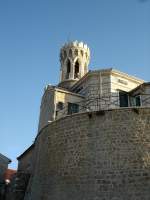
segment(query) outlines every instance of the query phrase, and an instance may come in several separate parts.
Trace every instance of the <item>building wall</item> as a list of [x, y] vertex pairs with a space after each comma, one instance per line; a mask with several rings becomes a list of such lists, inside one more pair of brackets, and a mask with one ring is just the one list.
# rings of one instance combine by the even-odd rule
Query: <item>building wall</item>
[[0, 200], [3, 200], [5, 196], [5, 174], [8, 168], [8, 165], [11, 161], [1, 154], [0, 155]]
[[142, 81], [138, 81], [138, 80], [129, 78], [125, 76], [123, 77], [120, 75], [113, 73], [111, 76], [111, 88], [112, 92], [116, 92], [116, 90], [120, 89], [118, 90], [122, 90], [128, 92], [133, 89], [137, 87], [138, 86], [143, 83]]
[[[68, 103], [75, 103], [79, 104], [80, 108], [81, 111], [82, 107], [82, 106], [84, 102], [84, 97], [78, 94], [69, 92], [69, 91], [55, 87], [51, 86], [48, 86], [45, 91], [43, 96], [42, 99], [40, 110], [40, 114], [39, 123], [38, 132], [45, 126], [50, 122], [63, 116], [67, 115], [68, 109]], [[63, 103], [63, 108], [61, 111], [57, 106], [59, 102]]]
[[81, 94], [85, 96], [85, 108], [89, 109], [90, 110], [98, 110], [103, 108], [104, 109], [108, 108], [108, 105], [110, 105], [110, 95], [111, 90], [110, 79], [110, 71], [108, 70], [104, 71], [92, 72], [79, 84], [77, 88], [74, 89], [74, 92], [78, 92], [79, 90], [79, 94]]
[[40, 134], [36, 139], [35, 150], [39, 154], [36, 158], [36, 166], [31, 185], [26, 196], [25, 200], [41, 200], [45, 199], [62, 200], [118, 200], [150, 200], [150, 150], [149, 146], [150, 134], [150, 108], [127, 109], [122, 109], [74, 114], [75, 115], [65, 117], [53, 122], [43, 129]]
[[97, 73], [92, 75], [89, 79], [89, 89], [87, 97], [87, 101], [91, 101], [89, 105], [90, 105], [90, 110], [96, 110], [103, 109], [107, 109], [110, 103], [110, 93], [111, 91], [110, 75], [106, 73]]
[[[84, 97], [83, 97], [79, 95], [75, 94], [65, 91], [64, 91], [60, 89], [56, 89], [55, 94], [55, 111], [56, 109], [55, 115], [55, 119], [57, 119], [63, 116], [67, 115], [68, 111], [68, 103], [75, 103], [79, 105], [79, 110], [81, 111], [83, 107], [84, 103]], [[57, 106], [59, 102], [62, 102], [63, 104], [63, 109], [61, 110], [57, 107], [59, 106]]]
[[[63, 116], [67, 115], [68, 106], [68, 102], [73, 103], [78, 103], [80, 107], [79, 112], [82, 112], [88, 110], [94, 111], [103, 109], [107, 109], [119, 107], [119, 90], [123, 91], [128, 92], [134, 88], [136, 88], [139, 84], [143, 83], [143, 81], [123, 73], [115, 70], [109, 69], [103, 69], [105, 70], [94, 71], [90, 72], [84, 77], [79, 82], [78, 86], [73, 89], [72, 92], [65, 89], [53, 86], [48, 86], [46, 89], [42, 98], [42, 101], [40, 109], [40, 115], [38, 132], [46, 125], [50, 122]], [[63, 102], [63, 108], [61, 111], [57, 106], [58, 102]]]
[[93, 71], [72, 91], [77, 92], [79, 91], [79, 93], [85, 96], [85, 107], [89, 108], [89, 110], [94, 110], [92, 111], [103, 109], [115, 108], [120, 106], [119, 103], [119, 90], [127, 92], [135, 88], [142, 83], [143, 83], [143, 81], [118, 71], [110, 69], [106, 69], [106, 70]]
[[143, 81], [135, 78], [126, 74], [127, 75], [118, 74], [118, 73], [114, 71], [113, 73], [112, 71], [111, 78], [111, 93], [112, 97], [111, 100], [112, 104], [115, 104], [111, 106], [114, 107], [114, 108], [119, 106], [120, 105], [119, 102], [119, 91], [123, 91], [128, 92], [135, 88], [141, 84], [143, 83]]
[[38, 132], [46, 125], [48, 124], [48, 121], [53, 121], [54, 119], [55, 108], [54, 103], [54, 95], [55, 91], [53, 86], [48, 86], [45, 90], [44, 94], [42, 98], [40, 109], [40, 114], [39, 121]]
[[[32, 144], [24, 153], [17, 158], [18, 160], [18, 167], [17, 172], [11, 181], [11, 183], [9, 187], [9, 191], [7, 192], [7, 196], [6, 200], [23, 200], [24, 198], [25, 193], [26, 189], [30, 182], [30, 178], [33, 174], [34, 169], [34, 165], [35, 167], [33, 158], [34, 152], [34, 144]], [[36, 158], [36, 155], [35, 156]]]
[[6, 162], [2, 159], [0, 157], [0, 182], [1, 184], [4, 180], [4, 174], [8, 167], [8, 162]]
[[141, 105], [142, 106], [148, 106], [149, 108], [150, 104], [150, 84], [146, 84], [148, 85], [140, 85], [142, 86], [136, 89], [132, 92], [131, 92], [130, 96], [131, 96], [130, 98], [131, 104], [135, 104], [136, 103], [132, 101], [134, 100], [135, 102], [135, 97], [139, 97], [138, 96], [140, 97]]
[[150, 106], [150, 85], [146, 85], [148, 86], [145, 86], [144, 90], [141, 95], [141, 105], [144, 106]]
[[31, 148], [28, 152], [23, 155], [18, 161], [18, 172], [23, 172], [31, 174], [33, 166], [33, 162], [32, 161], [34, 148]]

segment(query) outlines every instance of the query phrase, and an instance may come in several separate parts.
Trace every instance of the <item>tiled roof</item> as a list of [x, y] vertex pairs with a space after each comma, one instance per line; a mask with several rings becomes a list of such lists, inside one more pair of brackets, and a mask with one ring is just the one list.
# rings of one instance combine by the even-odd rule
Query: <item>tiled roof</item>
[[4, 175], [4, 180], [7, 180], [5, 179], [10, 180], [11, 180], [13, 176], [17, 171], [12, 169], [7, 169]]

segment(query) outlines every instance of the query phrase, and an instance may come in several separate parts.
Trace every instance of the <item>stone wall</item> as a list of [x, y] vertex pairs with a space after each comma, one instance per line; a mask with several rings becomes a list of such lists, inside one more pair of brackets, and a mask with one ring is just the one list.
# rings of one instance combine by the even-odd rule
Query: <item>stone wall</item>
[[109, 200], [150, 200], [150, 108], [126, 109], [122, 109], [103, 111], [88, 113], [80, 113], [65, 117], [53, 122], [44, 128], [36, 139], [35, 150], [38, 154], [35, 159], [35, 170], [25, 200]]

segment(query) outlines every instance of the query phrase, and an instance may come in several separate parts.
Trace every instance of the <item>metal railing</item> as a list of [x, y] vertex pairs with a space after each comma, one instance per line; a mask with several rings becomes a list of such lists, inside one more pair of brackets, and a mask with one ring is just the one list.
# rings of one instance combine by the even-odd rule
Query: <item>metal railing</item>
[[[98, 96], [90, 98], [86, 97], [85, 98], [84, 100], [78, 102], [74, 102], [74, 103], [79, 105], [78, 113], [82, 112], [106, 110], [116, 108], [125, 107], [139, 107], [139, 105], [137, 106], [135, 101], [135, 104], [134, 102], [130, 100], [137, 97], [128, 95], [128, 99], [127, 106], [120, 106], [120, 98], [121, 96], [117, 94], [118, 95], [113, 94], [112, 95], [108, 95]], [[140, 106], [149, 106], [150, 108], [150, 94], [140, 94]], [[68, 105], [66, 104], [67, 105], [62, 108], [64, 109], [58, 110], [57, 109], [57, 114], [56, 119], [58, 119], [67, 115], [70, 115], [78, 112], [69, 113], [68, 110]]]

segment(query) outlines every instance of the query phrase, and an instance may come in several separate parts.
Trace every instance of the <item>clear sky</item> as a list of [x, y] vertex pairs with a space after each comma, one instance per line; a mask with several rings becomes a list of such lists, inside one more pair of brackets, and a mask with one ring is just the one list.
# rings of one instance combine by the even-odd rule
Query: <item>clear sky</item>
[[91, 50], [91, 56], [90, 69], [98, 69], [102, 68], [113, 67], [122, 71], [141, 78], [150, 81], [150, 0], [53, 0], [0, 0], [0, 152], [12, 159], [13, 163], [9, 166], [16, 169], [17, 163], [14, 159], [26, 149], [33, 142], [37, 132], [40, 102], [44, 86], [49, 83], [52, 84], [57, 84], [59, 80], [59, 51], [61, 46], [68, 40], [74, 40], [83, 41], [88, 44]]

